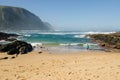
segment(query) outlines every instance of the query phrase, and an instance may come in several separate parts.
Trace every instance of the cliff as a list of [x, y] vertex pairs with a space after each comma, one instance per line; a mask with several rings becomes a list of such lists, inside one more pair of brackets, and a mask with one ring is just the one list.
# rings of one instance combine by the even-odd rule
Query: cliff
[[42, 21], [39, 17], [27, 10], [23, 8], [14, 7], [6, 6], [0, 6], [0, 30], [53, 30], [51, 26], [49, 28], [49, 25], [48, 25]]

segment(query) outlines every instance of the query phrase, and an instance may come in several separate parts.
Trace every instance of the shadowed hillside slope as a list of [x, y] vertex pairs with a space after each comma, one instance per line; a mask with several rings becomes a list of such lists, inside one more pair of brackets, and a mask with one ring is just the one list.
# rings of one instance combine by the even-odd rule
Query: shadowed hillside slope
[[5, 29], [10, 30], [52, 30], [51, 25], [50, 27], [43, 22], [42, 21], [41, 19], [32, 13], [27, 10], [23, 8], [14, 7], [6, 6], [0, 6], [0, 30], [7, 30]]

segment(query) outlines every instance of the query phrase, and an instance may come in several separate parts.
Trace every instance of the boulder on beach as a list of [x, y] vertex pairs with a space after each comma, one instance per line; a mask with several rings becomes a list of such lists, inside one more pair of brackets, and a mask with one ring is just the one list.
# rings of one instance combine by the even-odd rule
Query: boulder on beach
[[31, 45], [32, 44], [29, 44], [23, 41], [15, 41], [13, 42], [8, 44], [0, 45], [0, 52], [7, 52], [8, 55], [12, 55], [16, 54], [17, 55], [21, 53], [22, 54], [27, 54], [27, 53], [32, 51], [33, 49]]

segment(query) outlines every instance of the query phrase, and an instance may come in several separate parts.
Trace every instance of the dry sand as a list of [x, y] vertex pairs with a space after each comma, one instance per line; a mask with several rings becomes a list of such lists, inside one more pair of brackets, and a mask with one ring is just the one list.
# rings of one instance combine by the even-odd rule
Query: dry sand
[[[14, 59], [9, 59], [11, 58], [4, 60], [0, 60], [0, 80], [120, 80], [120, 53], [114, 53], [98, 51], [83, 51], [75, 53], [65, 54], [50, 54], [47, 52], [41, 53], [43, 54], [38, 54], [38, 53], [34, 51], [29, 54], [21, 55]], [[0, 58], [4, 57], [7, 55], [1, 53], [0, 56]]]

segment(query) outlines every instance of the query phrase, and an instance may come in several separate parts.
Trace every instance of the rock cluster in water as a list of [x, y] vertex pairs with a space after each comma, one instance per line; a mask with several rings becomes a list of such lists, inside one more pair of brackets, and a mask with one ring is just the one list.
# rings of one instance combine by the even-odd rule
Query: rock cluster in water
[[94, 34], [89, 36], [93, 39], [93, 41], [98, 42], [100, 46], [110, 49], [120, 49], [120, 32], [116, 32], [118, 33], [106, 34]]

